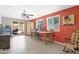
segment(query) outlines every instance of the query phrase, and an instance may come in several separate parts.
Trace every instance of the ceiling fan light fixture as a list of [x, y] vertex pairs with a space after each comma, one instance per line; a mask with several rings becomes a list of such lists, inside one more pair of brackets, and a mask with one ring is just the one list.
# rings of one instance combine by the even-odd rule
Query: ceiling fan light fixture
[[30, 17], [28, 16], [35, 16], [31, 14], [27, 14], [26, 11], [23, 11], [22, 15], [20, 16], [24, 19], [29, 19]]

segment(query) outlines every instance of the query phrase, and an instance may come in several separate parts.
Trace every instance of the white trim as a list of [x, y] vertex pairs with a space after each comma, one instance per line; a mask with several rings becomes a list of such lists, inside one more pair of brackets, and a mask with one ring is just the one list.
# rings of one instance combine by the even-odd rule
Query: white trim
[[46, 25], [47, 23], [47, 31], [48, 29], [48, 19], [53, 18], [55, 17], [48, 17], [46, 21], [47, 21]]
[[[59, 17], [59, 29], [57, 30], [53, 30], [56, 32], [59, 32], [60, 30], [60, 15], [55, 15], [57, 16], [52, 16], [47, 18], [47, 31], [48, 29], [48, 19], [56, 17]], [[52, 24], [53, 28], [54, 29], [54, 26]]]
[[59, 44], [63, 45], [65, 44], [57, 41], [54, 41], [54, 42]]

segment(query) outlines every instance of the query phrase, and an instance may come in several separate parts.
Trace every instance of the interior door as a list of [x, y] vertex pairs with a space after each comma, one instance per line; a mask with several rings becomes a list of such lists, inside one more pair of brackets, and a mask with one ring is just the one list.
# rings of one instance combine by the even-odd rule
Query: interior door
[[24, 24], [24, 34], [27, 35], [31, 35], [31, 31], [32, 31], [34, 27], [33, 28], [34, 24], [33, 26], [33, 22], [30, 21], [26, 21]]
[[30, 35], [31, 33], [31, 23], [29, 22], [27, 22], [27, 35]]

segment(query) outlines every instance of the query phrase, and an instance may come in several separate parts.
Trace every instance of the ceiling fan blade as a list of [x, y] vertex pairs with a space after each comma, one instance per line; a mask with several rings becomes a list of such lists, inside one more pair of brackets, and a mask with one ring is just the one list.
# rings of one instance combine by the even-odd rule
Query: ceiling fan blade
[[30, 14], [30, 16], [35, 16], [31, 14]]
[[21, 18], [28, 18], [29, 20], [30, 16], [35, 16], [32, 14], [25, 13], [27, 12], [24, 10], [21, 16], [23, 17]]
[[32, 14], [25, 14], [28, 16], [35, 16]]

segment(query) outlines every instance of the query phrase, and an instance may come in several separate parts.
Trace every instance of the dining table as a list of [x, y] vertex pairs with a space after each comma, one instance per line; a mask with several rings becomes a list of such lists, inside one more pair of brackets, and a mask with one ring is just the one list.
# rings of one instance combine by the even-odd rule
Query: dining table
[[45, 45], [47, 45], [50, 40], [49, 38], [51, 35], [50, 36], [51, 32], [49, 31], [38, 31], [39, 35], [43, 37], [43, 40], [45, 40]]

